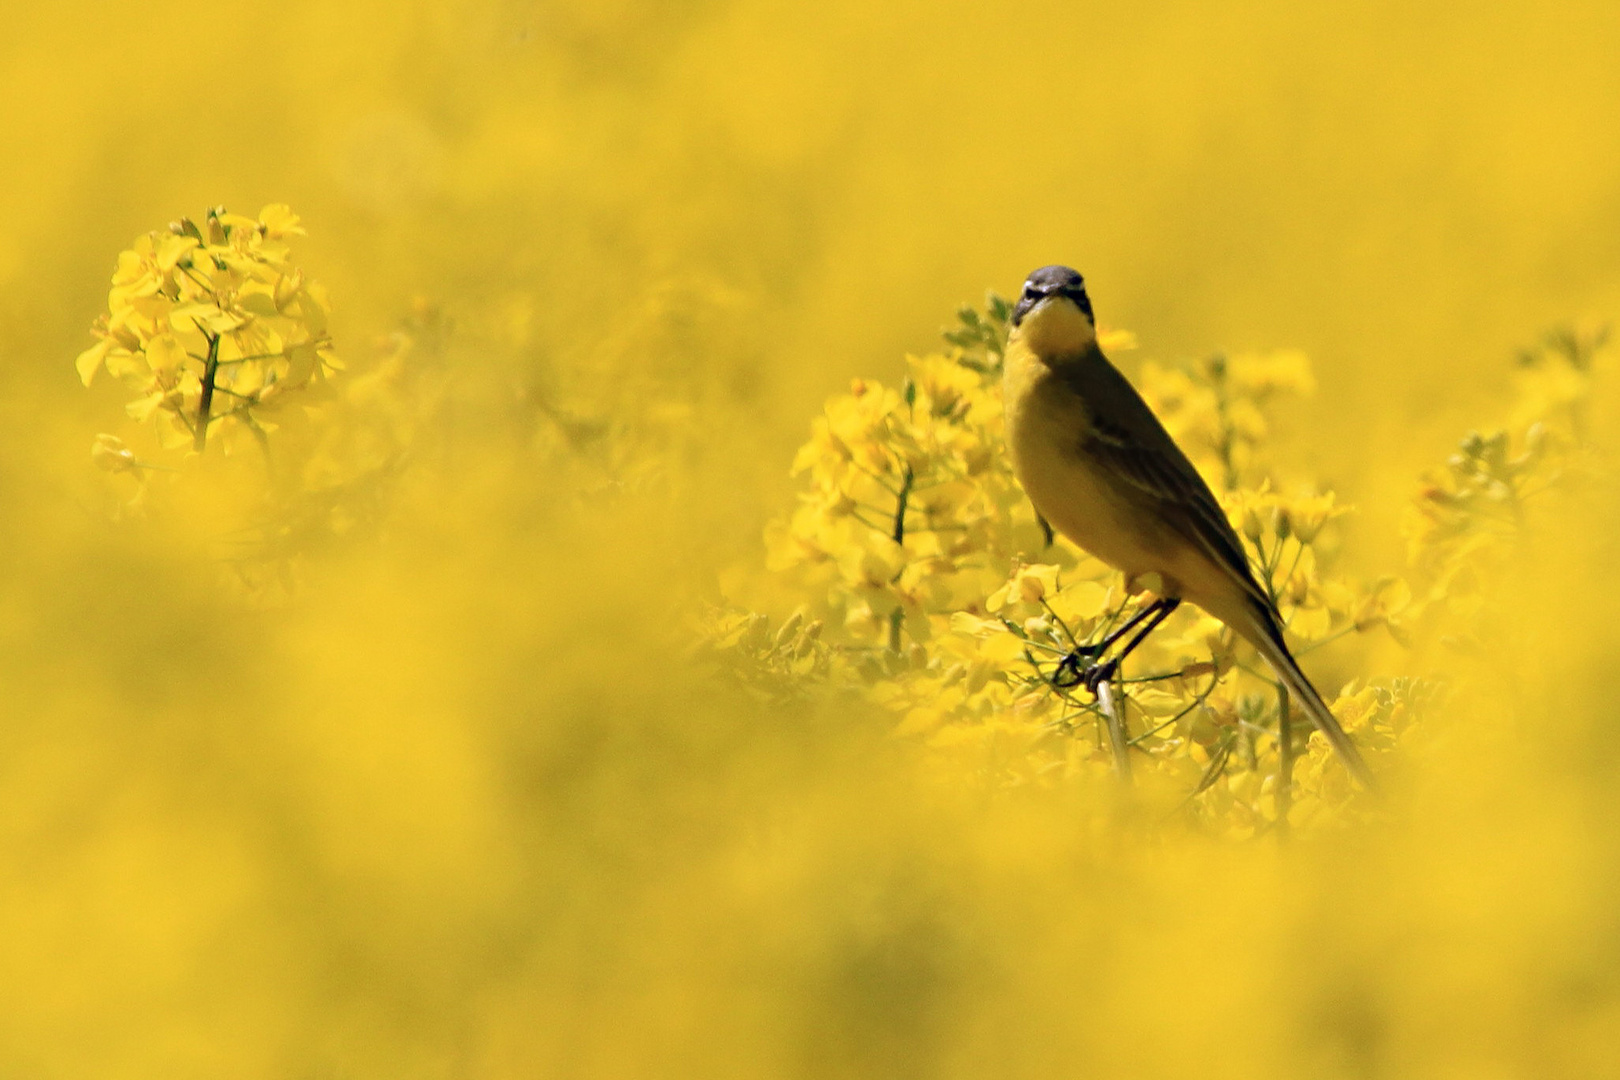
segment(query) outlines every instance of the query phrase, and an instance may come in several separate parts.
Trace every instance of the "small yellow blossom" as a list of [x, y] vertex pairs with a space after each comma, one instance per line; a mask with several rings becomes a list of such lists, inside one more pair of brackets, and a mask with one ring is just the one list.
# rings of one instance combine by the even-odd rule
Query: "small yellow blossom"
[[91, 460], [100, 468], [110, 472], [119, 472], [132, 471], [140, 465], [133, 453], [121, 439], [114, 435], [103, 433], [96, 436], [91, 449]]
[[1049, 595], [1055, 595], [1058, 589], [1059, 566], [1050, 564], [1035, 564], [1019, 567], [1004, 585], [989, 596], [986, 602], [987, 610], [1000, 611], [1012, 604], [1018, 603], [1031, 605], [1038, 604]]

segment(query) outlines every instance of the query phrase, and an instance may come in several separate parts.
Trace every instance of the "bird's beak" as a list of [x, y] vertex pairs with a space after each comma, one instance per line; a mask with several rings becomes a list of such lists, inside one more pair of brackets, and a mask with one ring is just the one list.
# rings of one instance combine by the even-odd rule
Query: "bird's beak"
[[1011, 321], [1015, 327], [1035, 308], [1050, 297], [1046, 294], [1031, 296], [1027, 294], [1021, 297], [1014, 309]]

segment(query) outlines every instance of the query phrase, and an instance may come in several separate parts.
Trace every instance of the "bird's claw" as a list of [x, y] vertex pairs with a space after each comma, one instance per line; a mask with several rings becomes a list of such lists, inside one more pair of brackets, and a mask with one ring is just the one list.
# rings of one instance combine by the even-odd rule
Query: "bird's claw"
[[1082, 684], [1089, 667], [1083, 669], [1080, 662], [1087, 657], [1077, 648], [1063, 656], [1051, 675], [1050, 682], [1055, 688], [1066, 690]]
[[1117, 661], [1110, 661], [1102, 664], [1093, 664], [1082, 673], [1081, 683], [1094, 697], [1098, 696], [1098, 684], [1113, 677], [1118, 667]]
[[1117, 660], [1100, 664], [1088, 663], [1082, 668], [1082, 662], [1093, 659], [1101, 650], [1096, 646], [1078, 646], [1060, 660], [1051, 678], [1052, 686], [1065, 690], [1080, 686], [1096, 697], [1098, 684], [1113, 676], [1118, 666]]

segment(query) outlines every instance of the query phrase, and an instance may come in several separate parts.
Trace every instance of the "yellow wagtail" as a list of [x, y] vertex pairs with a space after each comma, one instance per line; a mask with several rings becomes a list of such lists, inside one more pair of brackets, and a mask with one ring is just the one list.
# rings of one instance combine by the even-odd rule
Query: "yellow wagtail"
[[1186, 598], [1251, 642], [1364, 786], [1373, 782], [1363, 758], [1288, 650], [1276, 605], [1255, 577], [1239, 539], [1209, 487], [1133, 387], [1099, 350], [1092, 311], [1081, 274], [1065, 266], [1047, 266], [1030, 273], [1012, 315], [1003, 380], [1007, 441], [1017, 476], [1038, 512], [1050, 526], [1104, 562], [1126, 573], [1128, 588], [1147, 574], [1159, 576], [1161, 595], [1100, 645], [1082, 651], [1095, 657], [1134, 628], [1145, 623], [1114, 660], [1088, 668], [1083, 679], [1091, 689]]

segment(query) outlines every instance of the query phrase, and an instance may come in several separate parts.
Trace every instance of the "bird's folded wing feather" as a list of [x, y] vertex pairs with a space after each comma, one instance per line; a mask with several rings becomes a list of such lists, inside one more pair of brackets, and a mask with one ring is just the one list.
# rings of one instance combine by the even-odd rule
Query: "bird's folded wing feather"
[[1121, 493], [1128, 499], [1146, 501], [1158, 518], [1206, 554], [1268, 610], [1272, 605], [1254, 577], [1243, 547], [1206, 482], [1130, 384], [1112, 366], [1105, 366], [1076, 387], [1086, 406], [1090, 422], [1080, 450], [1129, 488]]

